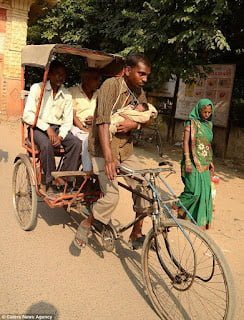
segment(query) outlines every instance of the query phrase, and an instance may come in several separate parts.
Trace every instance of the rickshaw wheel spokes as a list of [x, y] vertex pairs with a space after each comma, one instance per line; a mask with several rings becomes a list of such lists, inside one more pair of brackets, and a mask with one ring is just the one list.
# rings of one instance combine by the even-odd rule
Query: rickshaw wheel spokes
[[37, 221], [37, 197], [35, 188], [32, 183], [31, 176], [32, 168], [30, 163], [26, 162], [20, 159], [15, 163], [13, 174], [12, 186], [13, 190], [13, 203], [14, 205], [16, 218], [22, 229], [26, 231], [34, 229]]

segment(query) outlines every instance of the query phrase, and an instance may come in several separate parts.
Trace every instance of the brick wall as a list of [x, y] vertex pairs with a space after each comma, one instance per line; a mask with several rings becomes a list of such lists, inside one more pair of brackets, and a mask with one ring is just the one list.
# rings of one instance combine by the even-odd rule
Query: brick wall
[[2, 2], [5, 4], [0, 4], [0, 69], [1, 73], [0, 80], [0, 95], [1, 99], [0, 112], [0, 117], [6, 117], [19, 116], [21, 111], [20, 108], [21, 73], [21, 50], [26, 43], [27, 27], [28, 11], [33, 0], [10, 0]]
[[4, 94], [4, 55], [5, 45], [6, 29], [7, 13], [7, 9], [5, 8], [0, 8], [0, 116], [6, 114], [6, 102], [4, 97], [6, 96], [6, 91]]

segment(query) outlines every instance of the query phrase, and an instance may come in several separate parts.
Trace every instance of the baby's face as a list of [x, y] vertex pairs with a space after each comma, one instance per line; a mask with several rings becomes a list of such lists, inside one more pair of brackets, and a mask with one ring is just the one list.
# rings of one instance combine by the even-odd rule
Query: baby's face
[[145, 110], [144, 106], [142, 104], [138, 104], [135, 108], [134, 110], [136, 110], [140, 112], [144, 112]]

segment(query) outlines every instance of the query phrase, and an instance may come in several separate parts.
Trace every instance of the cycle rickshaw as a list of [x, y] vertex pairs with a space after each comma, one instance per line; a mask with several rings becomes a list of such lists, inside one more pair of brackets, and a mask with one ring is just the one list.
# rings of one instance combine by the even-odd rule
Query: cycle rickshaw
[[[174, 192], [166, 181], [165, 175], [175, 173], [170, 163], [164, 162], [162, 167], [152, 168], [141, 170], [134, 170], [124, 167], [120, 167], [119, 176], [128, 176], [143, 184], [143, 186], [151, 191], [151, 197], [144, 195], [119, 181], [120, 186], [135, 194], [144, 198], [151, 203], [153, 209], [150, 215], [152, 222], [152, 229], [147, 233], [142, 252], [142, 265], [143, 277], [146, 291], [155, 310], [161, 319], [223, 319], [232, 320], [234, 316], [235, 298], [233, 282], [230, 270], [220, 250], [210, 237], [196, 226], [189, 212], [185, 209], [187, 215], [190, 221], [177, 220], [173, 213], [171, 205], [177, 198]], [[40, 190], [42, 171], [39, 159], [39, 151], [34, 144], [33, 131], [40, 110], [43, 93], [48, 74], [49, 64], [55, 54], [71, 54], [80, 56], [86, 59], [88, 65], [112, 70], [116, 63], [121, 64], [121, 57], [68, 45], [42, 45], [38, 46], [26, 46], [22, 53], [22, 85], [24, 90], [24, 67], [28, 65], [44, 68], [43, 84], [40, 98], [36, 110], [35, 122], [29, 129], [30, 142], [26, 134], [26, 125], [22, 122], [22, 144], [26, 152], [18, 155], [15, 160], [13, 176], [13, 202], [17, 219], [23, 230], [31, 230], [36, 226], [37, 218], [37, 197], [41, 198], [50, 208], [61, 207], [66, 207], [68, 214], [73, 210], [81, 213], [81, 206], [85, 206], [89, 209], [93, 202], [97, 200], [101, 195], [96, 177], [89, 173], [78, 171], [53, 172], [53, 178], [61, 177], [68, 180], [72, 178], [74, 189], [69, 191], [66, 185], [63, 191], [54, 198], [48, 198]], [[136, 221], [145, 217], [143, 215], [123, 226], [115, 227], [112, 223], [108, 225], [94, 226], [92, 231], [100, 236], [105, 250], [110, 251], [114, 250], [115, 241], [121, 239], [124, 231], [133, 226]], [[62, 158], [62, 150], [58, 149], [56, 155]], [[167, 190], [167, 198], [161, 190]], [[24, 108], [24, 95], [21, 102]]]

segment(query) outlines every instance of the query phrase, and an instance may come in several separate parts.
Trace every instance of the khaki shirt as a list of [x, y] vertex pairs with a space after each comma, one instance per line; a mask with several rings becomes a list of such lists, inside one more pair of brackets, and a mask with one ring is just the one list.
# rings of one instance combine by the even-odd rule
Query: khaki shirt
[[[68, 90], [61, 86], [56, 95], [53, 99], [53, 91], [51, 86], [50, 81], [47, 81], [45, 88], [40, 111], [36, 126], [43, 131], [45, 131], [48, 129], [50, 124], [60, 125], [59, 131], [59, 135], [64, 139], [69, 131], [71, 130], [73, 123], [73, 116], [72, 97]], [[30, 90], [25, 107], [23, 115], [23, 120], [27, 123], [31, 125], [34, 123], [35, 115], [36, 110], [41, 91], [42, 83], [36, 83], [31, 86]]]
[[93, 98], [89, 99], [83, 90], [80, 85], [73, 87], [69, 88], [69, 90], [72, 96], [73, 102], [73, 108], [76, 113], [76, 115], [81, 122], [83, 123], [88, 116], [93, 116], [96, 107], [96, 103], [97, 93], [95, 92], [92, 97]]
[[[98, 133], [98, 125], [108, 123], [106, 124], [111, 124], [111, 114], [115, 112], [119, 109], [127, 105], [132, 104], [145, 103], [147, 102], [146, 97], [144, 91], [139, 87], [136, 93], [134, 90], [133, 94], [130, 92], [125, 82], [123, 76], [119, 78], [111, 78], [106, 80], [98, 91], [97, 102], [92, 129], [89, 135], [89, 151], [92, 156], [99, 157], [103, 157], [103, 155], [99, 140]], [[128, 133], [117, 133], [112, 137], [111, 145], [112, 153], [115, 159], [122, 161], [126, 159], [133, 154], [133, 147], [132, 138], [130, 132]], [[134, 100], [136, 96], [137, 101]]]

